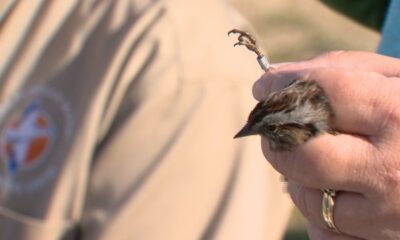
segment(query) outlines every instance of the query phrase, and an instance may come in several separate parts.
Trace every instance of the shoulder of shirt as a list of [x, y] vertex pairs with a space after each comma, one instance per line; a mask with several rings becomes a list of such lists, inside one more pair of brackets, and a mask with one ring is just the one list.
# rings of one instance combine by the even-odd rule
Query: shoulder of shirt
[[372, 0], [355, 0], [351, 1], [345, 0], [321, 0], [324, 4], [333, 9], [349, 17], [357, 22], [361, 23], [361, 24], [377, 31], [381, 31], [389, 5], [390, 0], [378, 0], [380, 1]]

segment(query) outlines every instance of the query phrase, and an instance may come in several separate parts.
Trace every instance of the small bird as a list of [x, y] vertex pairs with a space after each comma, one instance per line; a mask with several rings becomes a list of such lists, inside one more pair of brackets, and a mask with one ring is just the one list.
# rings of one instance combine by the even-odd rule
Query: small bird
[[[295, 80], [283, 89], [269, 94], [266, 99], [259, 102], [251, 112], [245, 125], [233, 138], [243, 137], [253, 135], [260, 135], [266, 138], [272, 151], [289, 151], [293, 148], [304, 143], [312, 138], [324, 133], [336, 134], [337, 132], [331, 127], [334, 114], [328, 98], [323, 90], [315, 81], [309, 80]], [[268, 72], [272, 68], [266, 57], [259, 50], [254, 39], [248, 33], [235, 29], [227, 33], [240, 33], [238, 41], [235, 45], [243, 45], [257, 54], [257, 60], [264, 71]], [[332, 189], [320, 189], [323, 193], [322, 208], [323, 210], [322, 215], [327, 227], [333, 231], [339, 232], [333, 221], [333, 212], [334, 200], [337, 194], [338, 190]]]
[[[295, 80], [283, 89], [272, 93], [264, 100], [260, 101], [251, 112], [248, 118], [247, 124], [233, 137], [236, 138], [254, 135], [262, 135], [267, 139], [271, 150], [280, 151], [285, 151], [290, 150], [295, 146], [303, 143], [313, 137], [325, 132], [334, 134], [335, 132], [331, 127], [331, 123], [334, 116], [332, 108], [324, 91], [315, 81], [309, 80]], [[241, 45], [245, 46], [250, 50], [256, 53], [258, 62], [265, 71], [269, 71], [271, 67], [266, 58], [257, 47], [255, 39], [248, 33], [243, 31], [234, 29], [227, 34], [239, 33], [238, 41], [234, 46]], [[266, 61], [259, 61], [262, 57]]]
[[236, 138], [253, 135], [261, 135], [267, 138], [271, 150], [282, 151], [290, 150], [294, 146], [301, 144], [313, 137], [325, 132], [334, 133], [331, 127], [331, 123], [333, 116], [333, 112], [328, 100], [322, 88], [317, 85], [314, 81], [296, 80], [285, 88], [279, 91], [271, 93], [265, 100], [259, 102], [251, 112], [248, 118], [247, 124], [233, 137]]

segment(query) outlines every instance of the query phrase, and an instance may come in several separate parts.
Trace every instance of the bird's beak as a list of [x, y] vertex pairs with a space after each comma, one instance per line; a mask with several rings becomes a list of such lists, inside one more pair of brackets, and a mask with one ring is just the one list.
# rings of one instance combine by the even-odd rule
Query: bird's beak
[[238, 138], [247, 136], [259, 134], [257, 132], [253, 131], [249, 123], [247, 123], [234, 137], [234, 138]]

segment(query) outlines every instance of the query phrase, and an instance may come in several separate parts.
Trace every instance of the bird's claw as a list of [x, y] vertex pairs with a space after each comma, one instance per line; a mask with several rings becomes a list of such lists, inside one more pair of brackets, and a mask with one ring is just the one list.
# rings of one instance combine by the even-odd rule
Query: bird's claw
[[260, 50], [259, 50], [255, 39], [248, 33], [247, 32], [236, 29], [234, 29], [228, 32], [228, 36], [230, 36], [233, 34], [239, 34], [238, 38], [238, 42], [233, 45], [236, 46], [245, 46], [247, 49], [256, 53], [258, 57], [262, 57], [263, 55]]

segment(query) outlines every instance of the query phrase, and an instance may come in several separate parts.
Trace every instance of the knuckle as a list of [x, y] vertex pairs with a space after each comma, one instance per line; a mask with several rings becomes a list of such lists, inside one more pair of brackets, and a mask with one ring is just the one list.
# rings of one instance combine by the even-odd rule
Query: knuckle
[[337, 65], [336, 63], [341, 61], [341, 59], [346, 58], [348, 57], [349, 52], [344, 50], [339, 50], [335, 51], [331, 51], [321, 54], [318, 58], [317, 56], [317, 60], [321, 60], [325, 62], [328, 66], [333, 66]]
[[384, 146], [381, 144], [376, 150], [375, 152], [371, 152], [372, 158], [370, 158], [370, 161], [379, 162], [379, 165], [371, 163], [367, 165], [371, 166], [368, 170], [368, 172], [375, 172], [374, 177], [370, 178], [369, 186], [371, 190], [371, 193], [379, 198], [384, 198], [389, 197], [389, 199], [395, 195], [400, 195], [400, 162], [397, 158], [392, 156], [387, 148], [390, 148], [390, 146]]
[[[373, 78], [373, 79], [377, 80], [375, 85], [377, 90], [376, 94], [371, 94], [370, 99], [366, 103], [369, 108], [369, 115], [373, 118], [380, 118], [376, 125], [379, 132], [386, 133], [391, 133], [395, 132], [397, 133], [400, 126], [400, 100], [398, 97], [398, 93], [400, 90], [400, 82], [396, 80], [394, 81], [385, 77], [380, 74], [376, 73], [368, 73], [368, 76]], [[388, 84], [381, 84], [382, 80], [388, 82]]]
[[[386, 196], [398, 193], [399, 195], [400, 191], [400, 171], [398, 167], [394, 167], [391, 163], [383, 163], [381, 169], [381, 171], [379, 171], [379, 178], [381, 179], [377, 179], [377, 186], [379, 190], [380, 188], [380, 192], [384, 192]], [[387, 161], [382, 161], [385, 162]]]
[[379, 136], [373, 139], [375, 147], [375, 151], [371, 151], [371, 157], [375, 164], [370, 164], [371, 166], [375, 166], [375, 169], [369, 169], [370, 172], [376, 172], [373, 184], [376, 191], [380, 193], [385, 192], [398, 192], [400, 195], [400, 161], [397, 156], [397, 153], [400, 152], [398, 134], [398, 130], [400, 127], [400, 110], [397, 106], [387, 112], [387, 116], [382, 122], [380, 127], [382, 132]]
[[390, 126], [393, 126], [395, 130], [400, 128], [400, 108], [398, 103], [397, 100], [395, 104], [392, 104], [386, 108], [386, 115], [385, 119], [380, 123], [382, 124], [381, 129], [386, 129], [384, 128], [389, 127], [391, 130]]

